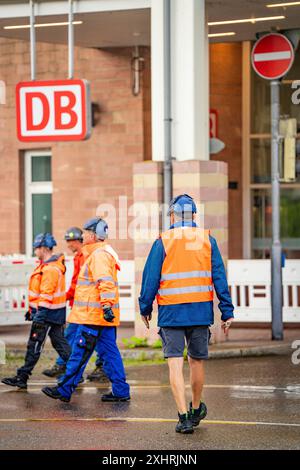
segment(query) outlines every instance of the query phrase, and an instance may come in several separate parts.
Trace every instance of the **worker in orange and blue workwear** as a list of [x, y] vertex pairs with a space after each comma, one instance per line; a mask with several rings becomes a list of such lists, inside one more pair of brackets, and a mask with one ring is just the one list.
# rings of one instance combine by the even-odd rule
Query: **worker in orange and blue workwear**
[[29, 310], [25, 316], [25, 320], [32, 321], [32, 325], [27, 346], [27, 351], [24, 365], [18, 369], [15, 377], [4, 378], [2, 381], [5, 385], [15, 386], [21, 389], [26, 389], [28, 379], [40, 357], [45, 342], [48, 334], [54, 348], [64, 361], [67, 361], [70, 355], [71, 349], [67, 341], [64, 336], [64, 325], [66, 318], [65, 265], [63, 255], [53, 255], [53, 247], [56, 246], [56, 242], [52, 235], [48, 233], [42, 233], [35, 237], [33, 245], [36, 254], [40, 262], [31, 275], [29, 283]]
[[[85, 260], [85, 252], [83, 242], [83, 231], [78, 227], [72, 227], [66, 230], [64, 238], [67, 244], [68, 249], [74, 254], [73, 265], [74, 265], [72, 278], [70, 286], [66, 294], [66, 298], [71, 308], [73, 308], [75, 291], [80, 270]], [[66, 362], [59, 356], [55, 364], [51, 369], [47, 369], [43, 371], [43, 374], [49, 377], [59, 377], [65, 374], [66, 366]], [[87, 378], [94, 381], [108, 381], [108, 380], [103, 370], [103, 360], [97, 353], [96, 365], [95, 369]], [[69, 323], [65, 330], [65, 336], [72, 349], [78, 325], [74, 323]], [[86, 239], [86, 243], [91, 241]], [[83, 377], [80, 382], [84, 381]]]
[[[119, 294], [117, 274], [120, 269], [120, 263], [117, 254], [106, 241], [108, 233], [108, 226], [102, 218], [95, 218], [88, 221], [84, 226], [84, 242], [88, 255], [80, 271], [76, 287], [73, 307], [67, 322], [78, 324], [77, 331], [71, 355], [67, 363], [65, 375], [59, 379], [57, 387], [46, 387], [41, 390], [48, 396], [69, 403], [72, 394], [76, 388], [87, 364], [96, 346], [99, 346], [98, 351], [103, 359], [103, 369], [112, 384], [112, 392], [102, 396], [102, 401], [116, 402], [130, 400], [130, 389], [127, 383], [122, 359], [116, 343], [116, 327], [120, 324], [119, 299]], [[92, 239], [93, 243], [87, 241]]]
[[[81, 229], [77, 227], [70, 227], [66, 232], [64, 238], [66, 241], [68, 249], [74, 254], [73, 265], [73, 273], [71, 283], [66, 295], [66, 299], [69, 303], [69, 307], [73, 307], [74, 299], [75, 290], [80, 269], [84, 262], [84, 254], [82, 250], [83, 240], [83, 233]], [[55, 364], [51, 369], [47, 369], [43, 371], [43, 374], [48, 377], [57, 377], [62, 376], [65, 372], [66, 366], [66, 362], [59, 356]], [[75, 336], [76, 335], [77, 325], [73, 323], [69, 323], [65, 330], [64, 335], [71, 347], [72, 347]]]
[[[141, 317], [148, 329], [151, 318], [153, 302], [156, 296], [158, 305], [158, 324], [165, 357], [168, 361], [171, 387], [178, 411], [179, 420], [176, 427], [176, 432], [191, 434], [193, 430], [207, 414], [207, 408], [202, 399], [202, 392], [204, 380], [204, 360], [208, 358], [208, 347], [210, 335], [209, 327], [214, 323], [213, 304], [213, 291], [214, 287], [220, 303], [219, 307], [222, 313], [222, 325], [226, 334], [233, 319], [233, 306], [228, 287], [224, 265], [215, 239], [211, 236], [209, 231], [196, 227], [195, 216], [197, 210], [194, 200], [186, 193], [173, 199], [170, 204], [168, 213], [172, 225], [154, 243], [144, 268], [141, 291], [139, 299]], [[183, 372], [183, 354], [186, 341], [190, 371], [190, 381], [193, 400], [187, 408]]]

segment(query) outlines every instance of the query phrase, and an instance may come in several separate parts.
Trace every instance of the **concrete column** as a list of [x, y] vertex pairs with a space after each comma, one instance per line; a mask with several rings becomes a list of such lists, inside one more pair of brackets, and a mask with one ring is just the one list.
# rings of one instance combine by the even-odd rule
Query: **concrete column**
[[[203, 228], [211, 230], [211, 234], [217, 241], [225, 266], [227, 265], [228, 255], [228, 186], [227, 163], [215, 161], [192, 161], [179, 162], [177, 161], [173, 163], [173, 187], [174, 195], [181, 194], [186, 192], [194, 198], [197, 205], [198, 211], [196, 218], [197, 224]], [[214, 301], [215, 324], [212, 329], [212, 342], [219, 342], [224, 341], [225, 337], [221, 329], [221, 315], [218, 306], [219, 302], [215, 294]]]
[[[226, 266], [228, 255], [228, 187], [227, 164], [223, 162], [190, 160], [185, 162], [173, 161], [173, 182], [174, 194], [189, 193], [195, 200], [198, 206], [197, 221], [198, 225], [211, 230], [212, 236], [216, 238], [220, 250]], [[135, 334], [139, 337], [148, 336], [151, 340], [157, 337], [156, 321], [157, 307], [155, 302], [154, 314], [151, 331], [147, 332], [140, 318], [138, 304], [143, 268], [154, 239], [158, 236], [160, 227], [159, 214], [159, 206], [162, 201], [162, 163], [154, 162], [145, 162], [134, 164], [134, 204], [144, 204], [144, 216], [149, 217], [151, 205], [154, 213], [157, 207], [155, 227], [153, 231], [142, 236], [136, 232], [134, 243], [136, 294], [136, 311]], [[218, 300], [215, 295], [214, 309], [215, 313], [215, 324], [213, 328], [213, 342], [219, 342], [225, 339], [221, 330], [220, 313], [218, 309]]]
[[[172, 144], [173, 156], [178, 160], [209, 160], [209, 72], [207, 23], [205, 13], [205, 0], [171, 0], [171, 38], [172, 96], [173, 140]], [[163, 1], [153, 1], [151, 9], [151, 28], [152, 40], [151, 44], [152, 76], [152, 160], [160, 161], [164, 159], [164, 130], [163, 86], [164, 82], [163, 67]]]
[[174, 195], [186, 193], [186, 192], [194, 198], [198, 208], [197, 219], [197, 224], [206, 229], [210, 229], [212, 234], [217, 240], [223, 258], [226, 262], [228, 258], [228, 186], [227, 163], [219, 161], [193, 161], [179, 162], [175, 161], [173, 164], [173, 189]]

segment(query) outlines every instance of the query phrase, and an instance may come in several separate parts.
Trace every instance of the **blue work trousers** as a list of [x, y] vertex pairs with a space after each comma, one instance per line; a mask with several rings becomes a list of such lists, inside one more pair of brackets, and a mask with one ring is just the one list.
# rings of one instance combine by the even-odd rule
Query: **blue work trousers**
[[126, 381], [126, 377], [123, 362], [116, 341], [116, 327], [99, 327], [87, 325], [77, 325], [77, 329], [73, 344], [71, 355], [67, 363], [65, 375], [60, 378], [58, 384], [58, 391], [64, 396], [70, 398], [77, 386], [81, 378], [87, 364], [96, 347], [98, 352], [103, 359], [103, 368], [104, 372], [111, 382], [112, 386], [112, 393], [116, 396], [124, 398], [130, 396], [130, 388]]

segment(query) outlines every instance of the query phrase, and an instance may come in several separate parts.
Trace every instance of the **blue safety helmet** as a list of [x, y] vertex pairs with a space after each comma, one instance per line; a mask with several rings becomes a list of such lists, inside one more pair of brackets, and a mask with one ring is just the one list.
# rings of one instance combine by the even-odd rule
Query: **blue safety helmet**
[[84, 223], [83, 230], [89, 230], [94, 232], [95, 233], [96, 233], [96, 229], [98, 222], [102, 219], [99, 217], [89, 219], [85, 224]]
[[55, 246], [57, 245], [56, 241], [53, 236], [49, 233], [39, 233], [35, 238], [33, 244], [33, 248], [36, 248], [45, 247], [49, 249], [51, 249]]
[[90, 219], [84, 224], [83, 229], [85, 230], [89, 230], [95, 233], [100, 240], [105, 240], [108, 236], [108, 226], [106, 222], [102, 219], [99, 216], [95, 218]]
[[179, 215], [181, 215], [185, 213], [197, 213], [197, 208], [195, 203], [192, 197], [187, 194], [183, 194], [177, 196], [171, 200], [168, 211], [167, 215], [169, 216], [173, 212]]
[[65, 234], [64, 239], [67, 241], [77, 240], [82, 242], [83, 240], [83, 233], [81, 229], [77, 227], [72, 227], [68, 229]]

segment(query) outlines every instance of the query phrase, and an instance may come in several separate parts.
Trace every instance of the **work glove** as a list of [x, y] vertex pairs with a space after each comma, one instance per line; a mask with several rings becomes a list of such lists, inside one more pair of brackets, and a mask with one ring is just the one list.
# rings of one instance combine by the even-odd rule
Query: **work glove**
[[105, 322], [106, 321], [110, 323], [114, 321], [115, 316], [111, 308], [112, 307], [103, 307], [104, 315]]
[[32, 315], [30, 311], [28, 310], [25, 314], [25, 321], [32, 321]]

